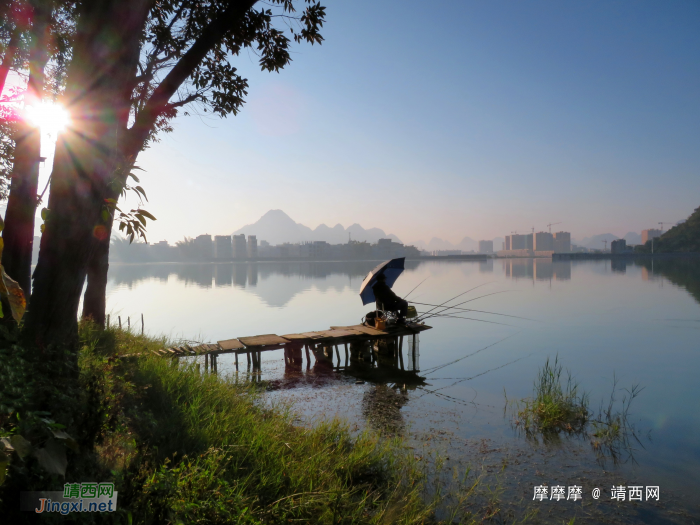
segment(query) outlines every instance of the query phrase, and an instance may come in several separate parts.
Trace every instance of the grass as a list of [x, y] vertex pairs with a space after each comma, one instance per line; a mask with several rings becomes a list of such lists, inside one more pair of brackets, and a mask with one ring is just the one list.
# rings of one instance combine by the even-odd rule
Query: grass
[[589, 419], [588, 398], [586, 392], [580, 392], [578, 384], [573, 382], [571, 374], [567, 371], [566, 385], [562, 385], [563, 366], [558, 363], [558, 355], [551, 365], [548, 357], [543, 368], [539, 372], [534, 384], [534, 394], [533, 398], [523, 400], [518, 407], [516, 425], [520, 426], [528, 432], [539, 432], [545, 434], [557, 434], [561, 432], [581, 432], [585, 427]]
[[[600, 462], [610, 459], [616, 464], [629, 459], [634, 460], [634, 443], [643, 446], [636, 428], [630, 421], [630, 411], [631, 403], [643, 390], [638, 384], [628, 389], [621, 389], [624, 393], [619, 406], [616, 397], [618, 391], [617, 378], [613, 378], [613, 387], [606, 406], [602, 402], [596, 416], [589, 408], [589, 395], [581, 390], [578, 384], [573, 381], [571, 373], [566, 370], [566, 381], [563, 385], [562, 377], [564, 370], [557, 357], [551, 365], [549, 357], [539, 372], [534, 384], [534, 397], [514, 402], [515, 412], [514, 425], [524, 431], [528, 437], [542, 436], [546, 441], [556, 440], [561, 433], [588, 437]], [[506, 396], [506, 411], [509, 404]]]
[[[426, 475], [400, 439], [385, 439], [369, 431], [353, 437], [347, 427], [339, 421], [323, 422], [306, 429], [292, 425], [293, 415], [288, 408], [265, 406], [256, 388], [199, 372], [196, 366], [156, 357], [118, 359], [114, 357], [163, 347], [166, 342], [115, 329], [101, 331], [82, 323], [78, 378], [75, 386], [61, 386], [73, 395], [72, 409], [63, 411], [62, 427], [80, 443], [80, 453], [67, 452], [68, 466], [66, 476], [48, 475], [30, 458], [13, 458], [5, 484], [0, 489], [0, 504], [10, 510], [13, 490], [60, 490], [65, 481], [114, 481], [119, 492], [119, 511], [108, 518], [116, 523], [278, 523], [296, 521], [315, 523], [431, 523], [437, 502], [426, 497]], [[16, 417], [4, 418], [0, 436], [20, 432], [39, 444], [38, 434], [26, 426], [19, 428]], [[23, 420], [29, 409], [17, 402], [11, 410]], [[29, 519], [29, 513], [12, 513], [13, 523]], [[88, 522], [94, 518], [82, 515], [75, 518]]]

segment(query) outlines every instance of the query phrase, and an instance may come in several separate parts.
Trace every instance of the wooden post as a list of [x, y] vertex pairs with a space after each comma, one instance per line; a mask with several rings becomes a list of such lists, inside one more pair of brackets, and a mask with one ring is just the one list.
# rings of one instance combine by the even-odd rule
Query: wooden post
[[141, 333], [143, 336], [144, 332], [144, 317], [142, 312], [141, 316], [142, 328]]
[[130, 330], [130, 316], [127, 317], [127, 322], [128, 330]]
[[251, 361], [251, 357], [250, 352], [246, 352], [247, 360], [248, 367], [250, 367]]
[[121, 331], [122, 327], [121, 316], [118, 316], [119, 322], [119, 328]]
[[106, 321], [106, 325], [108, 329], [110, 326], [110, 314], [107, 314]]
[[235, 355], [235, 364], [236, 372], [238, 372], [239, 362], [239, 355], [237, 351], [234, 355]]
[[400, 338], [398, 350], [398, 354], [400, 367], [401, 370], [404, 370], [404, 364], [402, 351], [403, 343], [403, 336], [400, 337]]
[[347, 341], [344, 345], [345, 349], [345, 367], [348, 367], [349, 353], [348, 344]]
[[412, 363], [413, 371], [417, 371], [416, 362], [416, 352], [417, 334], [413, 334], [412, 358]]
[[209, 368], [209, 354], [207, 353], [205, 353], [205, 372], [208, 372]]
[[339, 352], [338, 345], [335, 345], [335, 351], [337, 359], [337, 366], [340, 367], [340, 363], [341, 363]]
[[304, 345], [305, 349], [306, 356], [307, 362], [307, 370], [311, 369], [310, 368], [310, 356], [309, 345], [307, 344]]

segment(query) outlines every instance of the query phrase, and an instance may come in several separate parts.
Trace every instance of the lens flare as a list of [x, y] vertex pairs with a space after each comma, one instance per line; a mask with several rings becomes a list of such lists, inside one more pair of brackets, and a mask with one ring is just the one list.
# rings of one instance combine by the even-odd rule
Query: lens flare
[[35, 126], [40, 128], [43, 134], [48, 134], [55, 135], [67, 127], [70, 123], [70, 117], [68, 112], [59, 104], [48, 102], [41, 102], [34, 105], [25, 106], [26, 117], [29, 122]]

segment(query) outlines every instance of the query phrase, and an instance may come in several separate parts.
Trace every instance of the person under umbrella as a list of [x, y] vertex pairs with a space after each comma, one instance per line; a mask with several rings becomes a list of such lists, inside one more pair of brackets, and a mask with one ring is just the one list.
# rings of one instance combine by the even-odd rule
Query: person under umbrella
[[386, 282], [386, 276], [381, 272], [376, 278], [376, 283], [371, 287], [376, 299], [378, 307], [383, 306], [384, 310], [398, 313], [398, 322], [403, 323], [407, 314], [408, 308], [408, 302], [396, 295]]

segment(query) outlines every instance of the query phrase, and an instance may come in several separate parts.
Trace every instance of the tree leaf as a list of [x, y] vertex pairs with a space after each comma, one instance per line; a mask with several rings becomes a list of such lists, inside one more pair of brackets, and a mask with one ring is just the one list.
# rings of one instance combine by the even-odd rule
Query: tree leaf
[[67, 462], [65, 446], [59, 441], [53, 438], [48, 440], [46, 445], [43, 449], [36, 450], [34, 454], [43, 469], [52, 474], [57, 474], [65, 477], [65, 473], [67, 466]]
[[79, 448], [77, 442], [68, 434], [62, 430], [52, 430], [53, 435], [58, 439], [62, 440], [66, 446], [75, 452], [79, 452]]
[[5, 273], [4, 267], [0, 266], [1, 283], [0, 290], [0, 294], [7, 297], [9, 303], [11, 308], [13, 318], [18, 322], [22, 319], [26, 306], [26, 299], [23, 291], [19, 284]]
[[150, 219], [154, 221], [157, 220], [154, 216], [145, 210], [141, 209], [140, 211], [139, 209], [140, 214], [145, 216]]
[[4, 482], [6, 475], [7, 468], [9, 464], [9, 459], [8, 455], [4, 452], [0, 450], [0, 484], [1, 486]]
[[3, 450], [10, 451], [10, 452], [14, 451], [14, 448], [8, 438], [3, 438], [1, 439], [0, 440], [0, 444], [4, 445], [3, 446]]
[[32, 444], [22, 436], [18, 434], [11, 436], [10, 441], [15, 451], [22, 459], [32, 452]]

